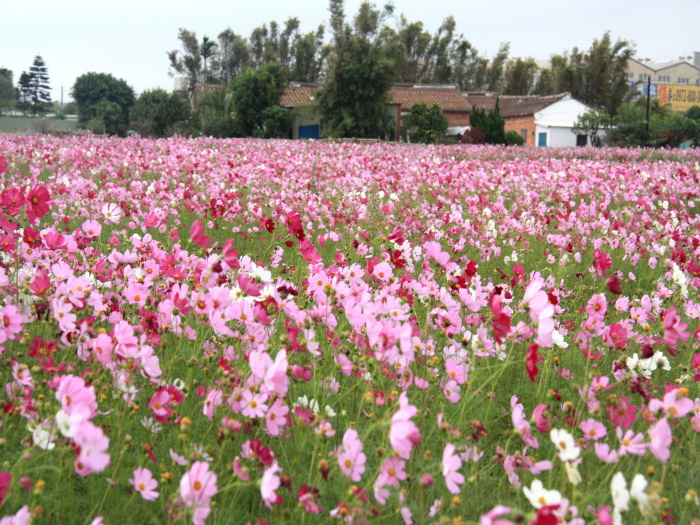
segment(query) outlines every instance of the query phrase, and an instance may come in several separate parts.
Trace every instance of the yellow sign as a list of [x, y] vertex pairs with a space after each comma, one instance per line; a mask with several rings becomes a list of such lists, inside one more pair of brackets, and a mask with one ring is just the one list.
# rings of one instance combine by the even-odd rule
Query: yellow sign
[[663, 105], [670, 104], [673, 111], [680, 112], [685, 112], [693, 106], [700, 105], [700, 86], [696, 86], [673, 84], [659, 84], [658, 89], [658, 96], [659, 102]]

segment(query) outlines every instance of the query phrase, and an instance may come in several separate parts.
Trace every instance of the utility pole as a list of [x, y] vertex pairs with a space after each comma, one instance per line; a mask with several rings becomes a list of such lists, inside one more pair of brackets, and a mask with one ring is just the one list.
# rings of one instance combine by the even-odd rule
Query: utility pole
[[649, 75], [647, 83], [647, 97], [646, 120], [646, 130], [647, 136], [649, 132], [650, 118], [650, 108], [651, 86], [651, 75]]

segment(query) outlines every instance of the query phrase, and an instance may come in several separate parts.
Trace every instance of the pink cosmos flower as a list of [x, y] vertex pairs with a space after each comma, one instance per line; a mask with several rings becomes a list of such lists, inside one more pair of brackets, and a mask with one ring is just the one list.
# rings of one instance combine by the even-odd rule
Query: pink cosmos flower
[[81, 228], [84, 233], [86, 237], [92, 238], [100, 236], [102, 230], [102, 226], [96, 220], [92, 219], [88, 219], [82, 224]]
[[264, 416], [268, 408], [265, 403], [267, 400], [268, 395], [261, 393], [254, 393], [249, 390], [251, 389], [245, 389], [241, 395], [242, 414], [247, 417], [254, 419]]
[[80, 448], [80, 452], [74, 463], [76, 473], [83, 477], [91, 473], [101, 473], [110, 463], [110, 457], [108, 453], [109, 444], [109, 440], [104, 434], [101, 428], [96, 426], [88, 421], [84, 421], [77, 426], [72, 438]]
[[280, 487], [281, 483], [279, 474], [282, 470], [276, 461], [271, 466], [267, 468], [263, 474], [260, 487], [261, 495], [264, 503], [267, 508], [271, 508], [272, 503], [277, 505], [281, 504], [281, 496], [274, 492]]
[[664, 332], [664, 340], [667, 349], [670, 355], [674, 356], [680, 353], [676, 349], [676, 345], [679, 340], [687, 341], [690, 336], [690, 332], [686, 330], [687, 326], [687, 323], [683, 323], [678, 315], [677, 316], [675, 306], [671, 306], [666, 312], [663, 320]]
[[153, 501], [159, 497], [159, 493], [155, 490], [159, 483], [154, 479], [150, 470], [146, 468], [138, 467], [133, 473], [133, 477], [129, 481], [140, 494], [144, 500]]
[[171, 396], [165, 388], [161, 388], [154, 394], [148, 404], [151, 407], [153, 415], [158, 422], [166, 422], [174, 411], [170, 408]]
[[603, 320], [605, 314], [607, 309], [607, 302], [606, 298], [604, 294], [594, 294], [589, 300], [586, 309], [591, 319], [595, 321], [599, 321]]
[[404, 459], [409, 459], [413, 447], [421, 443], [419, 428], [411, 420], [418, 412], [417, 408], [409, 403], [406, 393], [403, 391], [399, 397], [399, 409], [392, 417], [389, 437], [391, 445], [395, 452]]
[[223, 395], [221, 391], [217, 389], [212, 389], [207, 395], [204, 405], [203, 410], [205, 416], [211, 421], [213, 421], [213, 417], [217, 406], [223, 403]]
[[77, 377], [70, 375], [61, 377], [55, 396], [61, 403], [62, 409], [65, 413], [70, 415], [79, 414], [86, 419], [92, 419], [95, 415], [97, 408], [96, 396], [94, 387], [90, 386], [86, 386], [84, 381], [81, 377]]
[[443, 468], [443, 474], [448, 490], [453, 494], [460, 494], [460, 489], [459, 485], [465, 482], [464, 476], [458, 472], [462, 465], [462, 461], [459, 455], [455, 454], [455, 446], [449, 443], [448, 443], [443, 452], [442, 464]]
[[601, 442], [596, 442], [594, 445], [595, 452], [598, 458], [602, 461], [606, 463], [614, 463], [618, 461], [618, 455], [617, 451], [610, 449], [609, 445]]
[[646, 451], [646, 443], [643, 442], [645, 436], [641, 433], [637, 433], [636, 436], [633, 430], [628, 430], [623, 436], [622, 429], [623, 428], [617, 427], [616, 432], [618, 439], [620, 442], [620, 448], [618, 452], [619, 457], [628, 453], [639, 456], [643, 456]]
[[269, 434], [277, 437], [281, 434], [281, 430], [287, 423], [287, 417], [289, 413], [289, 407], [284, 404], [283, 400], [278, 398], [274, 402], [267, 411], [266, 416], [266, 427]]
[[649, 449], [658, 460], [665, 463], [670, 457], [670, 447], [672, 443], [672, 434], [670, 426], [666, 418], [662, 418], [649, 428], [648, 433], [650, 438]]
[[525, 416], [524, 411], [524, 406], [520, 403], [518, 403], [518, 398], [512, 395], [511, 400], [512, 415], [511, 415], [513, 424], [516, 431], [521, 437], [526, 446], [535, 448], [539, 448], [539, 441], [532, 434], [530, 423]]
[[193, 243], [202, 248], [205, 248], [211, 244], [211, 240], [209, 236], [204, 235], [204, 228], [200, 220], [195, 220], [192, 225], [190, 229], [190, 237]]
[[193, 463], [189, 471], [180, 479], [180, 495], [185, 505], [189, 507], [200, 506], [208, 506], [214, 495], [218, 492], [217, 483], [217, 475], [209, 470], [209, 463], [202, 461]]
[[613, 406], [607, 407], [608, 413], [608, 418], [612, 421], [615, 426], [620, 426], [624, 429], [628, 429], [636, 419], [636, 406], [628, 401], [628, 397], [623, 395], [618, 398], [617, 406]]
[[680, 388], [670, 388], [664, 395], [662, 400], [652, 399], [649, 403], [649, 410], [656, 412], [661, 409], [663, 410], [666, 417], [675, 418], [682, 418], [694, 409], [694, 402], [688, 398], [681, 395], [680, 399], [678, 396], [681, 392]]
[[365, 470], [366, 455], [363, 452], [363, 445], [359, 438], [356, 430], [352, 429], [348, 429], [344, 434], [341, 452], [338, 456], [338, 463], [342, 472], [354, 482], [359, 482]]
[[22, 316], [16, 306], [10, 304], [4, 307], [0, 316], [0, 343], [14, 339], [22, 330]]
[[597, 440], [603, 438], [608, 433], [603, 423], [592, 418], [586, 420], [581, 422], [579, 426], [583, 433], [586, 439], [590, 439]]
[[542, 289], [545, 283], [543, 280], [533, 280], [527, 287], [523, 299], [523, 305], [528, 312], [533, 323], [537, 323], [541, 312], [549, 305], [549, 300], [546, 292]]

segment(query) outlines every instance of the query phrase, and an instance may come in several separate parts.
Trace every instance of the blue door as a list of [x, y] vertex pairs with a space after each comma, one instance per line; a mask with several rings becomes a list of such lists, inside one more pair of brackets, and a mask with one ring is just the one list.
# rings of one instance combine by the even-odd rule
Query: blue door
[[546, 147], [547, 145], [547, 133], [545, 132], [540, 132], [538, 135], [538, 147]]
[[320, 139], [320, 124], [314, 124], [312, 125], [303, 125], [299, 126], [299, 139]]

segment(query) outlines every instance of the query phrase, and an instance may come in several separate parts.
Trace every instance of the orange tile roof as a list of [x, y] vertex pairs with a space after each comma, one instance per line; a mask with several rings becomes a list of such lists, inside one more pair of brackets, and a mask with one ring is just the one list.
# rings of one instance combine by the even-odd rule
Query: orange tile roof
[[[498, 96], [500, 113], [504, 117], [511, 117], [525, 115], [531, 115], [560, 100], [568, 96], [570, 93], [562, 93], [557, 95], [543, 96], [536, 95], [532, 96]], [[489, 110], [494, 109], [496, 100], [495, 94], [477, 93], [467, 93], [466, 97], [472, 106]]]
[[280, 106], [285, 107], [305, 107], [315, 105], [315, 93], [319, 86], [315, 84], [304, 84], [292, 83], [286, 86], [280, 102]]
[[[400, 104], [403, 109], [409, 110], [415, 104], [425, 104], [429, 106], [439, 104], [445, 112], [457, 112], [468, 113], [471, 109], [469, 104], [457, 87], [453, 85], [431, 85], [397, 84], [390, 91], [390, 104]], [[285, 89], [280, 105], [284, 107], [299, 107], [310, 106], [316, 103], [314, 97], [319, 85], [313, 84], [290, 83]]]
[[433, 85], [395, 84], [390, 92], [391, 104], [401, 104], [402, 108], [409, 110], [414, 104], [425, 104], [430, 107], [435, 104], [440, 105], [444, 112], [462, 112], [467, 113], [471, 110], [471, 106], [459, 90], [457, 86], [453, 85]]

